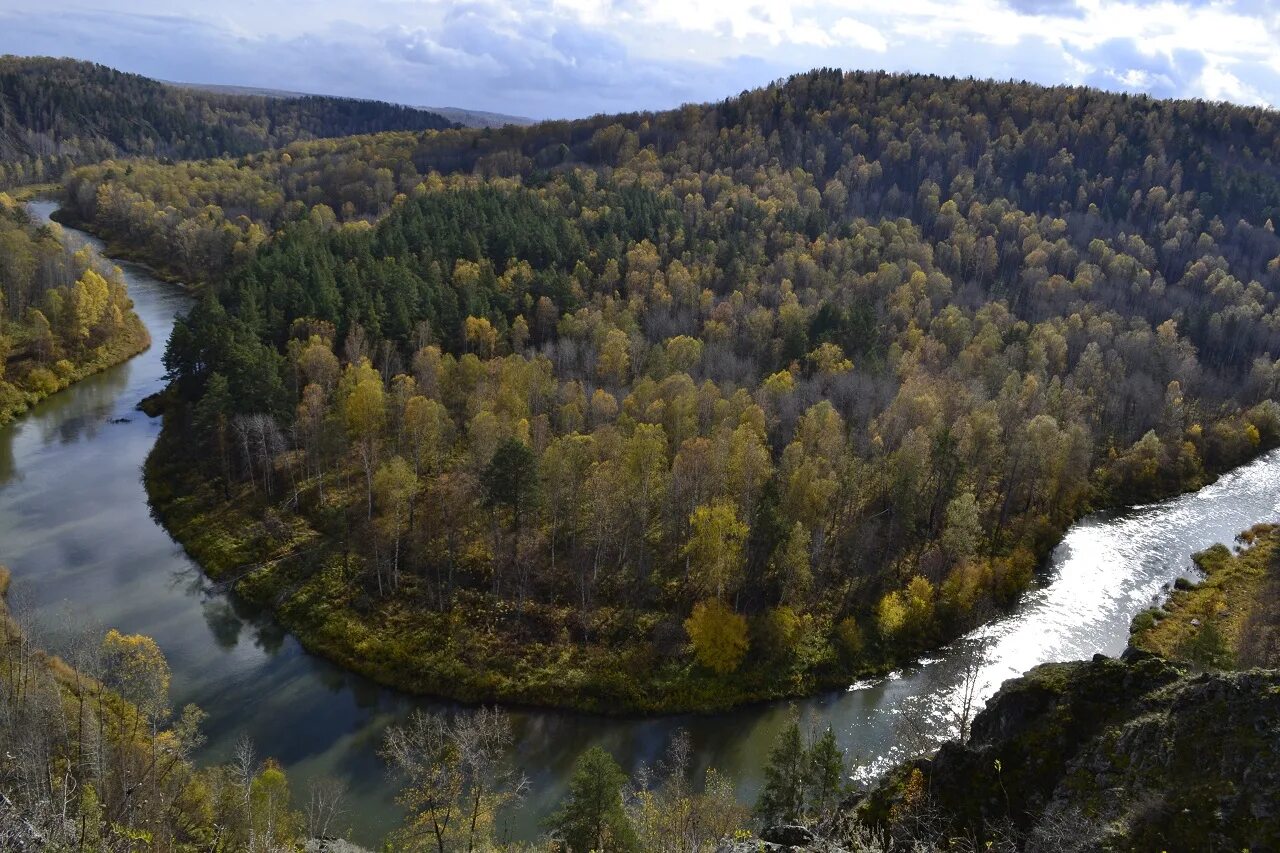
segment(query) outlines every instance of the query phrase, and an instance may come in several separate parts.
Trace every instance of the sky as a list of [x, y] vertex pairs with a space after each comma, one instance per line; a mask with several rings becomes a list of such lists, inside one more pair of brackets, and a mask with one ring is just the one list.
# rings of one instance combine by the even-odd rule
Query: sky
[[1280, 107], [1280, 0], [759, 0], [321, 0], [131, 0], [0, 0], [0, 53], [77, 57], [166, 80], [252, 86], [379, 99], [415, 105], [453, 106], [541, 118], [575, 117], [718, 100], [816, 66], [903, 71], [1089, 85], [1110, 89]]

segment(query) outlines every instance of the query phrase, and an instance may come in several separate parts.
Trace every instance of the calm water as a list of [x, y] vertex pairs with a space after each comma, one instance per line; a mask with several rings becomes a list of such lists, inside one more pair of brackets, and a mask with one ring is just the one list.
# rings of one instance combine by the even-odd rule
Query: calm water
[[[158, 433], [160, 423], [135, 410], [138, 401], [163, 387], [161, 356], [174, 315], [189, 306], [188, 295], [125, 263], [130, 293], [156, 344], [146, 353], [49, 399], [0, 433], [0, 560], [14, 570], [15, 594], [35, 603], [44, 642], [55, 647], [74, 622], [152, 635], [172, 665], [175, 704], [196, 703], [208, 713], [203, 761], [224, 761], [241, 731], [286, 765], [297, 795], [316, 774], [340, 775], [352, 786], [347, 819], [358, 841], [374, 845], [399, 818], [376, 748], [386, 725], [402, 718], [417, 701], [383, 689], [310, 656], [268, 619], [247, 612], [203, 582], [201, 573], [150, 515], [140, 477], [142, 464]], [[939, 720], [973, 661], [979, 663], [980, 696], [988, 697], [1002, 681], [1040, 663], [1122, 651], [1132, 615], [1159, 597], [1165, 584], [1192, 571], [1188, 554], [1219, 541], [1228, 543], [1241, 528], [1280, 516], [1280, 453], [1273, 453], [1220, 479], [1202, 492], [1117, 515], [1092, 517], [1074, 526], [1053, 555], [1049, 569], [1015, 611], [914, 666], [886, 677], [794, 704], [819, 725], [831, 724], [865, 776], [897, 758], [895, 723], [907, 703], [921, 703]], [[575, 757], [588, 746], [601, 744], [629, 768], [658, 759], [675, 729], [688, 728], [699, 760], [736, 776], [744, 800], [754, 798], [764, 757], [791, 706], [779, 703], [717, 716], [619, 720], [556, 712], [517, 712], [517, 760], [534, 781], [533, 794], [512, 824], [517, 835], [536, 835], [538, 818], [554, 808]], [[46, 217], [55, 205], [37, 202], [32, 209]]]

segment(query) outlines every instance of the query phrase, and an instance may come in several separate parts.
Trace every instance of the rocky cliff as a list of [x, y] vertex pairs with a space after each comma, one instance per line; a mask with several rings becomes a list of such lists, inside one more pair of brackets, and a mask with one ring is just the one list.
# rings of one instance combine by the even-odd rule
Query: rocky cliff
[[924, 829], [938, 837], [966, 837], [982, 844], [993, 839], [1036, 850], [1280, 850], [1280, 673], [1273, 669], [1196, 673], [1146, 653], [1130, 652], [1123, 661], [1099, 656], [1091, 661], [1043, 665], [1005, 684], [975, 721], [969, 743], [947, 745], [934, 756], [899, 767], [855, 807], [863, 821], [889, 829], [897, 837]]

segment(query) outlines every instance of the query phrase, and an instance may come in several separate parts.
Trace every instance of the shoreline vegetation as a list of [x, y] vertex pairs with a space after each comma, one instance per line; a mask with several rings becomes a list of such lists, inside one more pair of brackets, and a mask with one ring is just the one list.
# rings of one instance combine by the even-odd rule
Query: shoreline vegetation
[[203, 743], [203, 712], [193, 704], [174, 710], [169, 699], [170, 671], [163, 654], [152, 638], [109, 630], [103, 637], [78, 634], [65, 640], [65, 658], [40, 647], [33, 637], [34, 619], [24, 607], [15, 612], [8, 600], [11, 570], [0, 564], [0, 742], [5, 743], [0, 765], [0, 849], [9, 850], [94, 851], [150, 850], [180, 852], [212, 849], [239, 852], [302, 850], [306, 839], [324, 839], [328, 850], [357, 852], [361, 848], [341, 842], [343, 784], [331, 779], [316, 780], [305, 793], [305, 802], [294, 801], [284, 769], [272, 759], [259, 756], [250, 740], [240, 740], [231, 763], [198, 767], [192, 757]]
[[[152, 508], [167, 531], [212, 580], [250, 605], [267, 611], [309, 651], [381, 685], [409, 693], [475, 704], [492, 703], [570, 710], [616, 716], [725, 711], [737, 706], [793, 698], [844, 687], [856, 680], [885, 674], [893, 668], [890, 662], [872, 663], [845, 672], [823, 673], [762, 669], [749, 681], [701, 672], [688, 663], [655, 672], [646, 668], [653, 660], [636, 650], [548, 644], [532, 649], [492, 648], [503, 640], [486, 629], [493, 615], [476, 612], [476, 627], [469, 626], [459, 613], [451, 614], [437, 635], [425, 630], [410, 609], [388, 609], [364, 618], [355, 610], [344, 610], [334, 582], [348, 575], [354, 557], [296, 513], [263, 503], [251, 490], [238, 489], [225, 501], [217, 486], [195, 475], [167, 451], [178, 435], [164, 428], [144, 467], [144, 481]], [[164, 411], [164, 404], [149, 397], [148, 412]], [[421, 666], [430, 657], [433, 667]]]
[[63, 243], [59, 227], [38, 226], [18, 200], [0, 192], [0, 236], [6, 248], [0, 278], [4, 286], [0, 294], [0, 425], [5, 425], [42, 400], [90, 376], [126, 361], [151, 346], [150, 334], [134, 311], [120, 269], [87, 246], [75, 251]]
[[[52, 220], [62, 225], [91, 234], [103, 240], [104, 246], [103, 254], [118, 261], [123, 261], [139, 267], [158, 280], [181, 288], [190, 293], [198, 293], [202, 284], [188, 282], [180, 271], [166, 264], [152, 252], [132, 247], [126, 242], [110, 239], [94, 232], [93, 224], [79, 219], [74, 213], [64, 206], [59, 206], [51, 216]], [[56, 200], [58, 195], [49, 196]]]
[[[660, 763], [628, 778], [608, 753], [596, 747], [578, 757], [567, 795], [537, 840], [501, 841], [504, 809], [516, 808], [530, 781], [510, 760], [511, 722], [496, 708], [436, 715], [418, 711], [387, 732], [380, 755], [405, 775], [400, 801], [408, 809], [404, 825], [388, 831], [387, 844], [415, 845], [425, 833], [477, 850], [535, 851], [603, 849], [621, 853], [666, 849], [675, 831], [684, 850], [745, 852], [837, 849], [865, 853], [895, 850], [1158, 849], [1194, 842], [1196, 849], [1268, 849], [1279, 841], [1267, 781], [1280, 772], [1280, 755], [1269, 747], [1280, 699], [1280, 609], [1258, 590], [1280, 584], [1280, 526], [1263, 523], [1241, 534], [1238, 554], [1217, 545], [1196, 557], [1208, 575], [1203, 583], [1179, 583], [1154, 621], [1135, 619], [1133, 644], [1121, 658], [1045, 664], [1006, 682], [987, 706], [938, 752], [901, 762], [864, 791], [848, 787], [846, 760], [830, 731], [805, 733], [798, 718], [782, 728], [767, 758], [764, 786], [752, 812], [735, 800], [733, 780], [708, 767], [701, 785], [690, 784], [691, 744], [677, 734]], [[14, 725], [0, 770], [0, 842], [16, 848], [111, 850], [122, 844], [173, 850], [361, 850], [342, 839], [344, 784], [329, 778], [312, 783], [303, 804], [294, 800], [284, 769], [242, 741], [231, 763], [197, 769], [190, 756], [200, 743], [201, 712], [190, 705], [175, 716], [168, 705], [168, 667], [149, 638], [117, 633], [72, 641], [70, 663], [38, 649], [5, 602], [11, 574], [0, 565], [0, 726]], [[1153, 631], [1177, 638], [1172, 655], [1153, 652]], [[1214, 633], [1214, 642], [1187, 641], [1186, 632]]]
[[[144, 467], [144, 483], [154, 512], [166, 529], [210, 578], [252, 606], [268, 611], [309, 651], [384, 686], [405, 692], [476, 704], [490, 702], [618, 715], [717, 713], [744, 705], [803, 697], [841, 688], [864, 678], [883, 676], [956, 639], [962, 632], [940, 638], [935, 646], [915, 648], [902, 658], [866, 659], [854, 668], [826, 671], [780, 670], [766, 665], [726, 678], [688, 661], [653, 674], [631, 657], [636, 650], [550, 646], [518, 652], [507, 649], [493, 659], [475, 657], [496, 640], [490, 632], [475, 634], [456, 614], [434, 635], [403, 609], [384, 609], [362, 618], [358, 611], [342, 607], [340, 589], [356, 557], [308, 523], [307, 518], [265, 499], [253, 487], [239, 484], [228, 498], [218, 485], [193, 472], [174, 449], [182, 434], [170, 426], [173, 388], [144, 400], [145, 412], [166, 420]], [[1134, 495], [1130, 503], [1085, 504], [1080, 518], [1092, 512], [1123, 509], [1172, 498], [1208, 486], [1236, 465], [1170, 489]], [[1276, 436], [1271, 436], [1237, 464], [1247, 464], [1280, 445]], [[1039, 568], [1066, 533], [1065, 526], [1036, 559]], [[1195, 557], [1202, 568], [1212, 551]], [[429, 658], [436, 666], [424, 669], [419, 662]]]
[[1203, 577], [1199, 580], [1179, 580], [1164, 602], [1134, 616], [1129, 648], [1203, 669], [1247, 669], [1251, 667], [1280, 668], [1280, 523], [1261, 523], [1239, 534], [1236, 551], [1220, 543], [1192, 556]]
[[[61, 205], [51, 213], [50, 219], [60, 225], [94, 235], [104, 241], [104, 248], [100, 253], [103, 257], [116, 261], [123, 261], [139, 267], [158, 280], [177, 286], [189, 292], [198, 292], [201, 285], [187, 282], [176, 270], [162, 268], [163, 262], [148, 251], [136, 249], [124, 242], [110, 240], [93, 233], [93, 224], [76, 218], [73, 211]], [[12, 200], [23, 204], [38, 200], [58, 201], [63, 196], [64, 187], [56, 182], [13, 187], [6, 191]]]

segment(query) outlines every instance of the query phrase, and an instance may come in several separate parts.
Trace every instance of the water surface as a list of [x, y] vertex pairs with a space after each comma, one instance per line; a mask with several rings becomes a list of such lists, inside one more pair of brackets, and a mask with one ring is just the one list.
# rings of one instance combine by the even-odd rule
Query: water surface
[[[0, 432], [0, 560], [13, 570], [15, 594], [35, 603], [42, 639], [54, 648], [76, 622], [154, 636], [171, 664], [175, 704], [196, 703], [208, 713], [203, 761], [226, 761], [240, 732], [249, 734], [260, 750], [286, 764], [297, 797], [318, 774], [341, 776], [351, 785], [347, 819], [357, 840], [373, 846], [399, 820], [390, 785], [376, 751], [382, 732], [415, 705], [433, 705], [383, 689], [311, 656], [268, 618], [247, 612], [210, 584], [149, 513], [140, 468], [158, 433], [160, 422], [134, 410], [138, 401], [163, 387], [161, 355], [175, 314], [191, 304], [186, 293], [127, 263], [121, 265], [137, 310], [156, 344], [146, 353], [54, 396]], [[931, 716], [928, 732], [942, 732], [966, 674], [976, 667], [978, 695], [985, 699], [1006, 679], [1042, 662], [1121, 652], [1132, 615], [1157, 599], [1172, 580], [1193, 571], [1188, 555], [1280, 513], [1280, 453], [1271, 453], [1192, 495], [1118, 514], [1090, 517], [1075, 525], [1052, 555], [1049, 567], [1014, 611], [915, 665], [887, 677], [792, 704], [818, 725], [831, 725], [865, 776], [900, 756], [897, 723], [908, 705]], [[533, 780], [533, 793], [511, 825], [516, 836], [536, 836], [538, 819], [555, 807], [577, 754], [592, 745], [603, 745], [628, 769], [657, 760], [677, 728], [688, 728], [698, 760], [736, 776], [743, 799], [754, 799], [768, 747], [789, 716], [791, 703], [774, 703], [714, 716], [618, 720], [554, 711], [516, 711], [517, 760]], [[37, 201], [31, 208], [46, 218], [56, 205]], [[98, 241], [69, 229], [67, 234], [100, 247]]]

